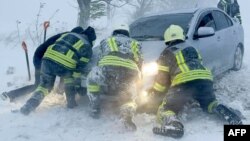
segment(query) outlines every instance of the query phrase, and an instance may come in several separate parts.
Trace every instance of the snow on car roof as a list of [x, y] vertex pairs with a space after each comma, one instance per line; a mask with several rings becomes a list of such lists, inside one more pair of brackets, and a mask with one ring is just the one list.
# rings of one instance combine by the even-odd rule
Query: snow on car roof
[[143, 18], [154, 16], [162, 15], [171, 14], [180, 14], [191, 13], [195, 13], [196, 11], [209, 10], [215, 10], [215, 9], [219, 10], [218, 8], [212, 7], [200, 7], [198, 8], [193, 8], [185, 9], [173, 10], [161, 12], [146, 14], [147, 15], [140, 17], [142, 18], [138, 18], [137, 20]]
[[153, 13], [144, 15], [146, 16], [140, 17], [142, 18], [147, 17], [161, 15], [170, 14], [174, 14], [189, 13], [194, 13], [201, 8], [192, 8], [190, 9], [186, 9], [174, 10], [168, 11]]

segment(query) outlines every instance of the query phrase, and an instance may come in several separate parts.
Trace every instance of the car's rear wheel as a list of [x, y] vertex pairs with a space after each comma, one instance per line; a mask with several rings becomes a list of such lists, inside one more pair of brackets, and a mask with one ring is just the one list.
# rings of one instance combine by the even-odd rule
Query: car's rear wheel
[[239, 46], [238, 46], [235, 52], [234, 59], [234, 65], [232, 69], [235, 71], [237, 71], [241, 69], [243, 60], [243, 51], [241, 47]]

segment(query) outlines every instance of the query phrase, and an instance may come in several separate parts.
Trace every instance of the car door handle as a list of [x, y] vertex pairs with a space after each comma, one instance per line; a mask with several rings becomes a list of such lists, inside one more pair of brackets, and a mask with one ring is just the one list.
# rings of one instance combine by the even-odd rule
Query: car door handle
[[221, 41], [221, 37], [219, 35], [217, 38], [217, 41]]
[[236, 34], [236, 31], [234, 29], [233, 34]]

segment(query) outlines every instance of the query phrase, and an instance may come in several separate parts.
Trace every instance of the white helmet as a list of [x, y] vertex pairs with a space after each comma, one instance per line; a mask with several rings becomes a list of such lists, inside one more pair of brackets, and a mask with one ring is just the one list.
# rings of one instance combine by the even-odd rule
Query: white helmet
[[126, 24], [118, 24], [114, 26], [113, 31], [118, 30], [124, 30], [129, 31], [129, 26]]

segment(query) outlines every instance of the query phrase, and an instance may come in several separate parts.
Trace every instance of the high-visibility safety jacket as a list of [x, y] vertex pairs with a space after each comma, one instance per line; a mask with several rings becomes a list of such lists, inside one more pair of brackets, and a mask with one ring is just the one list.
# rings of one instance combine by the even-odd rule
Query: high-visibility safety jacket
[[141, 64], [142, 64], [141, 49], [140, 43], [124, 35], [119, 35], [118, 33], [118, 35], [110, 37], [105, 40], [102, 41], [99, 47], [100, 47], [99, 56], [99, 60], [98, 65], [101, 66], [109, 66], [107, 65], [115, 66], [119, 66], [124, 67], [129, 69], [140, 70]]
[[56, 42], [56, 40], [60, 38], [62, 34], [68, 33], [66, 32], [62, 33], [60, 33], [53, 36], [49, 38], [43, 43], [37, 47], [34, 53], [33, 59], [33, 63], [35, 67], [35, 69], [39, 70], [41, 69], [42, 59], [48, 47]]
[[238, 4], [237, 0], [234, 0], [234, 4], [233, 2], [232, 4], [228, 2], [225, 0], [220, 0], [220, 1], [217, 6], [218, 8], [224, 11], [230, 16], [234, 18], [234, 17], [239, 19], [240, 23], [242, 23], [242, 21], [240, 13], [240, 8]]
[[87, 39], [86, 35], [82, 35], [74, 33], [64, 33], [66, 34], [62, 34], [60, 38], [56, 40], [56, 42], [48, 47], [43, 58], [44, 59], [48, 59], [58, 63], [62, 65], [71, 70], [78, 72], [84, 72], [84, 68], [87, 64], [92, 55], [92, 47]]
[[153, 88], [158, 92], [162, 93], [167, 91], [169, 87], [172, 87], [180, 85], [194, 80], [202, 79], [211, 80], [212, 82], [212, 76], [211, 71], [206, 68], [202, 65], [202, 59], [197, 50], [193, 47], [186, 47], [184, 48], [179, 44], [172, 46], [165, 49], [161, 54], [158, 60], [158, 73], [155, 80]]

